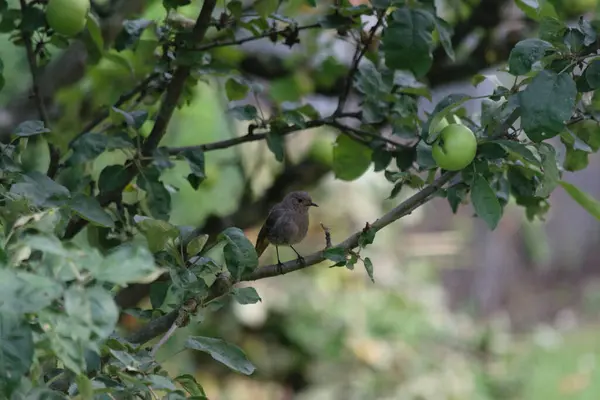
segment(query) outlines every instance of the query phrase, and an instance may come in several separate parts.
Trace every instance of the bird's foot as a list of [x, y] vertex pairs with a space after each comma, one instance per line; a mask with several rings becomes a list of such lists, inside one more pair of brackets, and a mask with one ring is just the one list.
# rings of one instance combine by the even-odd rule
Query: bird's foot
[[283, 263], [279, 261], [278, 262], [276, 265], [276, 270], [279, 275], [282, 275], [283, 273]]
[[296, 262], [301, 265], [304, 265], [305, 264], [305, 260], [303, 256], [298, 255]]

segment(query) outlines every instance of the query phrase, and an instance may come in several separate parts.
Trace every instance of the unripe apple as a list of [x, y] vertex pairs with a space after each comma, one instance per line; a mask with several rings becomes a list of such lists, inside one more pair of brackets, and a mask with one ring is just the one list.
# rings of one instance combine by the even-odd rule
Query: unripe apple
[[90, 9], [90, 0], [49, 0], [46, 9], [46, 19], [50, 27], [56, 32], [62, 35], [71, 37], [76, 35], [82, 31], [85, 27], [87, 22], [87, 16]]
[[449, 125], [442, 129], [437, 139], [434, 143], [432, 149], [432, 157], [440, 168], [450, 171], [457, 171], [462, 169], [469, 165], [475, 157], [477, 148], [477, 141], [473, 131], [464, 125], [455, 123]]

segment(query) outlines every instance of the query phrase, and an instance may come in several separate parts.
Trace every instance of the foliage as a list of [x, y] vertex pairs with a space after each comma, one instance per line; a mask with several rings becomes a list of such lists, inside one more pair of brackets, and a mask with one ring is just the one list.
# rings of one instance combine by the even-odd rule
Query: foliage
[[[360, 260], [372, 282], [376, 281], [376, 264], [360, 253], [377, 240], [375, 233], [437, 196], [446, 198], [453, 212], [469, 201], [478, 217], [495, 230], [510, 199], [523, 208], [529, 219], [543, 219], [550, 207], [548, 198], [559, 185], [592, 215], [600, 219], [600, 203], [562, 178], [563, 172], [585, 169], [589, 155], [598, 151], [597, 110], [600, 68], [596, 53], [600, 32], [600, 22], [582, 19], [570, 26], [535, 2], [517, 2], [524, 12], [540, 22], [539, 37], [518, 41], [509, 55], [507, 70], [514, 78], [513, 85], [499, 86], [483, 101], [481, 115], [467, 115], [464, 104], [476, 99], [458, 92], [445, 97], [425, 119], [418, 117], [418, 100], [431, 98], [425, 78], [433, 66], [438, 47], [452, 60], [456, 58], [452, 24], [440, 17], [433, 1], [374, 0], [357, 6], [346, 2], [319, 5], [313, 0], [281, 10], [277, 1], [260, 1], [249, 11], [235, 0], [218, 10], [215, 0], [204, 0], [194, 22], [176, 12], [192, 2], [172, 0], [161, 2], [168, 18], [124, 20], [113, 42], [104, 42], [99, 23], [102, 12], [92, 10], [84, 32], [76, 39], [63, 37], [46, 26], [44, 1], [0, 2], [2, 32], [27, 54], [38, 118], [20, 122], [1, 146], [0, 277], [0, 392], [9, 399], [77, 396], [84, 398], [152, 398], [158, 391], [165, 399], [208, 398], [201, 385], [190, 375], [171, 377], [154, 354], [173, 332], [208, 311], [216, 311], [231, 299], [244, 306], [263, 301], [255, 288], [234, 285], [280, 274], [276, 265], [260, 267], [254, 246], [240, 227], [229, 227], [210, 238], [192, 227], [172, 223], [174, 186], [164, 177], [174, 171], [195, 191], [209, 180], [206, 153], [264, 139], [276, 162], [288, 163], [288, 135], [321, 126], [337, 133], [332, 153], [332, 170], [337, 180], [354, 181], [372, 167], [391, 183], [391, 199], [407, 187], [418, 191], [387, 214], [339, 244], [307, 256], [301, 267], [293, 261], [282, 266], [285, 273], [326, 261], [351, 270]], [[349, 67], [343, 70], [343, 85], [335, 113], [326, 116], [303, 99], [312, 90], [301, 74], [274, 81], [268, 90], [245, 77], [225, 51], [261, 37], [291, 48], [302, 42], [317, 43], [306, 31], [328, 31], [351, 42], [356, 48]], [[91, 118], [82, 117], [78, 127], [66, 127], [48, 111], [38, 68], [75, 40], [81, 40], [88, 52], [88, 65], [98, 68], [105, 62], [127, 70], [137, 83], [109, 100], [94, 97], [87, 102], [102, 109]], [[248, 126], [245, 136], [175, 148], [163, 143], [173, 114], [190, 104], [201, 81], [211, 81], [228, 100], [228, 116]], [[474, 161], [459, 172], [439, 171], [430, 150], [438, 138], [431, 128], [447, 115], [456, 115], [477, 134], [478, 150]], [[114, 297], [122, 289], [136, 283], [150, 284], [151, 309], [136, 311], [148, 324], [129, 338], [117, 329], [120, 311]], [[217, 337], [189, 336], [184, 347], [202, 352], [239, 374], [252, 375], [257, 368], [237, 345]], [[260, 95], [270, 97], [275, 103], [270, 114], [248, 100]], [[320, 66], [324, 80], [339, 72], [336, 62], [327, 57]], [[118, 154], [119, 160], [94, 171], [105, 154]], [[350, 95], [360, 95], [360, 111], [347, 110]], [[164, 339], [151, 349], [142, 346], [159, 335]], [[362, 18], [370, 15], [377, 22], [367, 28]], [[565, 158], [558, 157], [558, 145], [565, 149]], [[248, 36], [236, 37], [238, 28]]]

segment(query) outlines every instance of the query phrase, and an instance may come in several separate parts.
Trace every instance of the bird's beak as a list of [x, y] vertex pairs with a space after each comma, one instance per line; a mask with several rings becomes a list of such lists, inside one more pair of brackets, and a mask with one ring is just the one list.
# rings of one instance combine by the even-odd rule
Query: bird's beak
[[319, 207], [316, 203], [312, 202], [311, 201], [310, 206]]

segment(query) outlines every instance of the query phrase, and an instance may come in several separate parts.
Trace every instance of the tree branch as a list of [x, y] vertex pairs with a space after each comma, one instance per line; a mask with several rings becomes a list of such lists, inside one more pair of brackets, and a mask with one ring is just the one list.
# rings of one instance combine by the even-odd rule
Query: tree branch
[[[378, 231], [397, 220], [409, 214], [417, 208], [427, 202], [441, 187], [452, 179], [459, 172], [446, 172], [429, 185], [403, 202], [371, 224], [371, 228]], [[180, 310], [176, 309], [165, 315], [151, 321], [128, 338], [129, 343], [142, 344], [168, 331], [180, 315]], [[284, 274], [303, 269], [326, 260], [323, 250], [304, 257], [305, 262], [300, 264], [295, 260], [284, 263], [280, 271]], [[239, 281], [252, 281], [280, 275], [277, 264], [259, 268], [249, 275]], [[202, 302], [204, 304], [227, 293], [236, 282], [229, 281], [229, 284], [217, 284], [217, 289], [211, 292]], [[362, 231], [352, 235], [336, 246], [348, 251], [358, 246], [358, 241]]]
[[[27, 31], [23, 28], [23, 22], [21, 22], [21, 32], [25, 47], [26, 48], [27, 58], [32, 78], [32, 90], [37, 109], [40, 117], [44, 124], [44, 128], [50, 128], [48, 114], [44, 102], [40, 87], [37, 62], [35, 53], [32, 44], [31, 33]], [[54, 145], [48, 143], [50, 151], [50, 164], [48, 168], [47, 175], [52, 179], [57, 172], [60, 154]], [[21, 13], [26, 13], [27, 5], [25, 0], [20, 0]]]
[[[191, 67], [185, 65], [179, 67], [175, 72], [173, 77], [166, 91], [165, 97], [162, 103], [152, 130], [149, 136], [142, 146], [142, 156], [149, 156], [158, 145], [163, 137], [191, 71]], [[212, 14], [216, 5], [216, 0], [205, 0], [202, 7], [191, 35], [191, 40], [197, 42], [202, 42], [210, 23]], [[117, 199], [124, 189], [127, 184], [134, 178], [138, 171], [138, 166], [132, 163], [129, 167], [125, 169], [124, 175], [127, 179], [123, 179], [124, 184], [109, 192], [97, 196], [97, 199], [103, 207]], [[73, 237], [78, 233], [87, 225], [87, 221], [79, 217], [74, 217], [66, 227], [64, 239], [69, 239]]]

